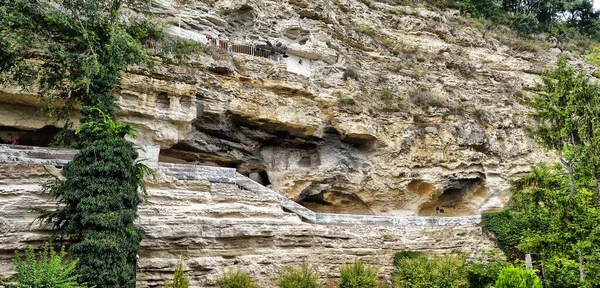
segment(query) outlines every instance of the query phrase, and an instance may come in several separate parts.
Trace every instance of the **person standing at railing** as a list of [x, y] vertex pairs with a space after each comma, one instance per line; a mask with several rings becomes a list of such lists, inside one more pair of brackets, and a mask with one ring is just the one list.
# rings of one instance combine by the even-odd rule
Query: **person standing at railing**
[[233, 44], [231, 40], [228, 40], [227, 43], [227, 51], [230, 53], [234, 52], [233, 51]]

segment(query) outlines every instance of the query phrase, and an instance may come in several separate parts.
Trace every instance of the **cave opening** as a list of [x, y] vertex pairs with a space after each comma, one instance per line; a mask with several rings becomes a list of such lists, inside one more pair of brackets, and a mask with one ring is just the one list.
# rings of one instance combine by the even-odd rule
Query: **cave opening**
[[308, 187], [297, 197], [296, 202], [301, 205], [315, 212], [324, 213], [356, 214], [371, 215], [373, 214], [368, 205], [357, 195], [353, 193], [349, 193], [333, 189], [328, 185], [324, 183], [319, 183], [317, 184], [313, 184]]
[[160, 92], [157, 97], [156, 100], [158, 109], [159, 108], [169, 108], [170, 106], [170, 100], [168, 94], [165, 92]]
[[0, 144], [12, 144], [11, 135], [18, 143], [18, 145], [29, 146], [49, 147], [52, 143], [57, 135], [62, 129], [54, 126], [45, 126], [39, 129], [28, 130], [26, 129], [19, 129], [14, 127], [6, 126], [0, 126]]
[[264, 186], [272, 185], [269, 179], [267, 171], [263, 170], [264, 171], [260, 171], [259, 174], [261, 176], [262, 182], [261, 184]]
[[[476, 178], [456, 179], [450, 180], [447, 185], [443, 188], [441, 193], [434, 197], [430, 200], [420, 205], [418, 213], [421, 216], [430, 216], [440, 214], [444, 214], [441, 216], [463, 216], [477, 213], [474, 209], [478, 207], [477, 203], [481, 200], [485, 200], [486, 193], [485, 182], [482, 177], [474, 177]], [[438, 213], [439, 211], [443, 211], [443, 213]]]

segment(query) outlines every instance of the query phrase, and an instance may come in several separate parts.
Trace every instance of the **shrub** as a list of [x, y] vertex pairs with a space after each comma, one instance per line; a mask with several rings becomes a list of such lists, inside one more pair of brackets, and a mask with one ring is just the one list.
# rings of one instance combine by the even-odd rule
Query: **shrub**
[[277, 285], [280, 288], [316, 288], [320, 287], [318, 282], [318, 278], [314, 270], [311, 266], [305, 263], [298, 267], [292, 268], [285, 272], [281, 275]]
[[60, 252], [56, 253], [54, 249], [46, 244], [36, 260], [34, 249], [30, 246], [25, 252], [25, 260], [22, 259], [18, 251], [16, 250], [13, 262], [17, 273], [7, 279], [0, 279], [0, 286], [8, 288], [35, 287], [41, 287], [80, 288], [84, 288], [88, 286], [80, 285], [77, 281], [80, 276], [74, 273], [78, 260], [69, 262], [65, 260], [67, 254], [63, 246]]
[[374, 28], [364, 25], [359, 25], [354, 28], [354, 30], [357, 32], [363, 33], [371, 36], [375, 36], [377, 33], [377, 32]]
[[185, 288], [189, 287], [189, 278], [186, 274], [185, 276], [183, 260], [181, 257], [178, 263], [175, 267], [174, 277], [173, 282], [171, 282], [167, 280], [164, 285], [164, 288]]
[[600, 46], [594, 48], [593, 52], [586, 56], [586, 60], [591, 63], [595, 65], [600, 68]]
[[354, 98], [349, 97], [347, 98], [341, 98], [337, 101], [339, 101], [339, 103], [343, 104], [354, 105], [356, 103]]
[[534, 272], [526, 270], [522, 268], [511, 267], [507, 267], [502, 270], [498, 276], [495, 285], [496, 288], [542, 288], [541, 282], [538, 276]]
[[437, 95], [432, 93], [425, 87], [420, 87], [410, 90], [408, 94], [411, 100], [414, 104], [418, 106], [427, 108], [428, 107], [443, 107], [447, 106], [447, 103]]
[[394, 92], [392, 88], [385, 88], [378, 90], [379, 96], [381, 100], [390, 100], [394, 98]]
[[398, 267], [398, 262], [399, 264], [400, 260], [407, 259], [412, 259], [420, 257], [422, 254], [423, 253], [416, 251], [404, 250], [402, 251], [396, 252], [394, 256], [393, 261], [395, 267]]
[[140, 19], [142, 20], [133, 18], [130, 24], [126, 28], [127, 32], [131, 35], [131, 37], [143, 43], [147, 42], [149, 40], [162, 40], [165, 35], [161, 25], [153, 19], [146, 18]]
[[360, 260], [353, 263], [355, 264], [345, 265], [340, 267], [340, 274], [341, 278], [337, 288], [377, 288], [377, 269], [371, 266], [365, 266]]
[[356, 80], [360, 79], [359, 78], [359, 73], [356, 69], [351, 67], [351, 68], [346, 69], [343, 75], [343, 79], [346, 80], [349, 78]]
[[501, 270], [507, 266], [506, 262], [498, 260], [493, 260], [486, 263], [479, 261], [471, 263], [467, 267], [467, 277], [469, 284], [471, 288], [486, 288], [490, 287], [494, 285], [499, 274]]
[[529, 14], [521, 14], [514, 16], [513, 23], [513, 29], [516, 30], [519, 34], [524, 35], [529, 35], [537, 31], [539, 26], [539, 22], [536, 18], [535, 15]]
[[253, 281], [251, 277], [247, 274], [239, 270], [233, 271], [234, 270], [229, 270], [224, 272], [222, 276], [218, 278], [217, 283], [218, 288], [257, 288]]
[[426, 58], [423, 56], [419, 56], [418, 58], [417, 56], [417, 61], [422, 63], [426, 61]]
[[456, 288], [469, 287], [468, 279], [466, 275], [465, 262], [463, 258], [451, 257], [445, 257], [428, 259], [427, 257], [422, 256], [415, 258], [405, 258], [398, 261], [395, 273], [395, 288]]

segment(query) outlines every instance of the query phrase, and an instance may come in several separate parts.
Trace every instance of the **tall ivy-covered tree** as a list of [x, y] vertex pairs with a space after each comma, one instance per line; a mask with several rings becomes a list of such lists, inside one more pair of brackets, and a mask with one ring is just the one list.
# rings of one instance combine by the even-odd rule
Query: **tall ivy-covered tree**
[[56, 179], [45, 187], [57, 200], [61, 206], [56, 211], [40, 211], [46, 222], [53, 223], [58, 235], [67, 237], [74, 242], [70, 252], [79, 259], [78, 272], [82, 275], [81, 280], [99, 287], [135, 287], [134, 273], [136, 256], [139, 250], [140, 235], [133, 223], [137, 213], [137, 206], [142, 202], [137, 190], [144, 187], [144, 175], [149, 171], [147, 167], [136, 160], [138, 155], [132, 143], [125, 140], [124, 135], [135, 136], [133, 126], [116, 123], [110, 117], [99, 110], [93, 109], [103, 117], [99, 120], [89, 121], [81, 125], [76, 132], [83, 140], [82, 147], [72, 160], [63, 169], [64, 180]]
[[73, 242], [70, 254], [78, 259], [77, 270], [81, 281], [97, 287], [134, 287], [135, 256], [139, 249], [140, 235], [133, 223], [140, 200], [138, 190], [143, 187], [144, 166], [136, 162], [137, 154], [135, 146], [123, 138], [127, 134], [133, 135], [133, 127], [116, 123], [113, 119], [115, 113], [114, 102], [120, 72], [125, 65], [142, 62], [147, 57], [139, 41], [133, 38], [119, 22], [124, 4], [135, 5], [132, 1], [118, 0], [60, 0], [50, 1], [28, 0], [0, 1], [0, 85], [20, 85], [27, 88], [35, 86], [50, 115], [68, 119], [71, 112], [80, 105], [83, 116], [82, 124], [77, 130], [78, 141], [74, 143], [80, 150], [62, 172], [65, 180], [56, 179], [46, 187], [61, 205], [54, 211], [42, 211], [42, 220], [53, 224], [56, 236], [63, 237]]

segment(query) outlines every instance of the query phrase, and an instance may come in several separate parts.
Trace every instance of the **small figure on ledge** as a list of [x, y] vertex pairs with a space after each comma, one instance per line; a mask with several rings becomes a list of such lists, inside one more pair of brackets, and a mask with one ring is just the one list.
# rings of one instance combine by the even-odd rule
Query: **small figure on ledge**
[[195, 154], [194, 157], [194, 161], [195, 159], [196, 163], [195, 165], [199, 165], [201, 158], [199, 154]]
[[10, 138], [11, 145], [19, 145], [19, 144], [18, 140], [11, 134], [7, 134], [9, 135], [9, 140]]

